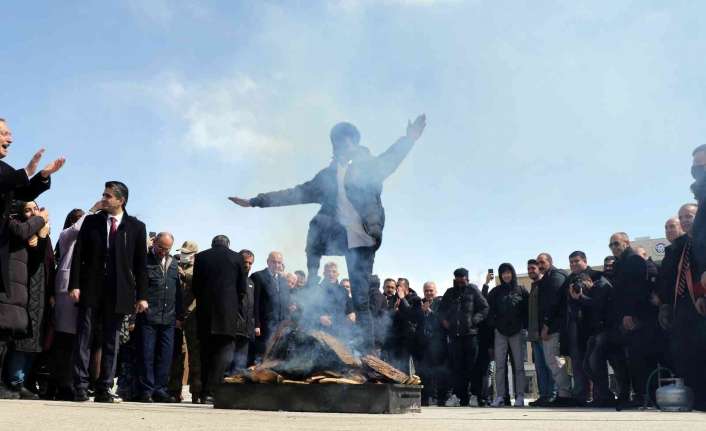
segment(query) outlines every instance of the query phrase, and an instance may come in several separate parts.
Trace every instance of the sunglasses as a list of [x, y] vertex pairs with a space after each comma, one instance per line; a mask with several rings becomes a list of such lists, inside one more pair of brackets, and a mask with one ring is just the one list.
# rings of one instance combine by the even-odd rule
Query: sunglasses
[[620, 245], [620, 242], [616, 241], [612, 241], [614, 242], [610, 242], [608, 246], [610, 247], [608, 248], [612, 248], [617, 247]]

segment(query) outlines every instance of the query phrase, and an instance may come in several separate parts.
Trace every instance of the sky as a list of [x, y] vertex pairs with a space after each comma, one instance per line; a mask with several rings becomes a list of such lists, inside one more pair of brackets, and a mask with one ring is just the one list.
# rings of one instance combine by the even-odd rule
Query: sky
[[403, 134], [408, 120], [426, 112], [428, 127], [405, 161], [387, 181], [382, 198], [387, 214], [383, 243], [376, 256], [375, 271], [382, 278], [407, 277], [419, 292], [424, 281], [435, 280], [442, 291], [451, 284], [453, 269], [467, 267], [473, 280], [480, 281], [487, 269], [508, 261], [525, 273], [525, 261], [541, 252], [551, 252], [558, 266], [568, 267], [568, 254], [577, 249], [587, 252], [589, 264], [601, 264], [611, 232], [624, 231], [635, 237], [663, 237], [665, 220], [693, 198], [689, 190], [691, 150], [704, 142], [706, 97], [706, 3], [683, 1], [538, 1], [368, 0], [214, 1], [148, 0], [57, 2], [3, 2], [0, 29], [0, 117], [6, 117], [16, 139], [5, 162], [22, 168], [39, 147], [46, 148], [46, 161], [64, 155], [68, 162], [38, 203], [50, 210], [56, 235], [71, 208], [88, 208], [100, 198], [105, 180], [121, 180], [131, 188], [127, 211], [145, 222], [149, 231], [172, 231], [178, 245], [192, 239], [204, 250], [216, 234], [227, 234], [234, 249], [249, 248], [256, 254], [255, 269], [263, 268], [268, 251], [282, 250], [288, 271], [305, 268], [304, 248], [308, 222], [318, 209], [316, 205], [263, 209], [243, 209], [226, 200], [227, 196], [253, 197], [258, 193], [290, 187], [310, 179], [331, 161], [330, 128], [339, 121], [351, 121], [361, 130], [361, 143], [378, 155]]

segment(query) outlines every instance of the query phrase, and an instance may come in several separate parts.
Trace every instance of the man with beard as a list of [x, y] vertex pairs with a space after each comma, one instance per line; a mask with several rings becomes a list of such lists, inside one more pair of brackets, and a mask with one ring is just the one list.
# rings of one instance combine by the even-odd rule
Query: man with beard
[[539, 265], [536, 259], [529, 259], [527, 263], [527, 272], [528, 276], [531, 281], [531, 288], [528, 303], [528, 339], [531, 343], [539, 396], [537, 400], [529, 403], [530, 407], [539, 406], [549, 403], [554, 397], [555, 388], [551, 370], [548, 366], [544, 356], [543, 345], [540, 335], [541, 327], [541, 322], [539, 310], [539, 295], [540, 297], [539, 282], [543, 276], [539, 269]]
[[698, 274], [693, 265], [695, 261], [694, 232], [694, 221], [698, 214], [696, 204], [684, 204], [679, 211], [680, 226], [687, 233], [676, 239], [666, 250], [660, 275], [660, 298], [663, 303], [660, 308], [660, 323], [662, 327], [669, 330], [672, 357], [677, 375], [685, 379], [685, 384], [695, 391], [695, 409], [706, 410], [706, 347], [706, 313], [702, 306], [704, 290], [700, 283]]
[[447, 290], [443, 296], [439, 311], [442, 327], [448, 332], [449, 340], [449, 354], [453, 376], [454, 392], [459, 399], [461, 406], [468, 406], [470, 400], [468, 388], [478, 354], [478, 324], [487, 318], [489, 307], [487, 302], [476, 285], [469, 283], [468, 272], [465, 268], [460, 268], [454, 271], [454, 278], [453, 287]]
[[330, 134], [334, 158], [330, 165], [318, 173], [312, 180], [290, 189], [261, 194], [252, 199], [230, 198], [234, 203], [243, 207], [269, 207], [315, 203], [321, 204], [321, 209], [311, 222], [307, 239], [307, 267], [310, 285], [315, 285], [321, 257], [325, 255], [345, 255], [352, 289], [352, 297], [359, 327], [358, 342], [361, 352], [373, 351], [374, 341], [373, 323], [369, 302], [373, 294], [370, 290], [370, 278], [372, 274], [375, 255], [381, 244], [385, 217], [381, 196], [384, 181], [396, 170], [421, 136], [426, 125], [426, 117], [422, 114], [412, 123], [408, 123], [405, 137], [401, 138], [386, 151], [378, 156], [373, 156], [367, 148], [360, 145], [360, 134], [357, 128], [349, 123], [340, 123], [333, 127]]

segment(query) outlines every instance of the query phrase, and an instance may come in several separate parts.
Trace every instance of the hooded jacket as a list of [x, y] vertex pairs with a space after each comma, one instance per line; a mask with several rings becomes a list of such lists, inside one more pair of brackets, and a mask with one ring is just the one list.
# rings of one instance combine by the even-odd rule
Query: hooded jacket
[[501, 264], [498, 273], [501, 279], [501, 274], [509, 269], [512, 273], [512, 279], [510, 283], [502, 283], [490, 291], [488, 295], [489, 312], [488, 317], [488, 323], [504, 336], [510, 337], [527, 328], [528, 324], [528, 306], [529, 294], [522, 286], [518, 285], [516, 272], [513, 266], [509, 264]]
[[450, 288], [444, 293], [439, 311], [441, 318], [449, 323], [448, 332], [449, 336], [455, 336], [478, 335], [479, 325], [487, 317], [489, 308], [487, 302], [476, 285], [471, 284], [462, 287], [458, 286]]
[[[339, 222], [337, 211], [338, 200], [337, 165], [335, 159], [328, 167], [322, 170], [311, 180], [290, 189], [261, 194], [249, 201], [252, 207], [271, 207], [313, 203], [321, 204], [320, 210], [310, 222], [306, 250], [307, 255], [317, 256], [328, 255], [344, 255], [348, 249], [346, 230]], [[346, 195], [361, 218], [364, 231], [375, 240], [375, 249], [380, 248], [385, 220], [385, 214], [381, 199], [384, 180], [395, 171], [413, 147], [414, 141], [404, 136], [379, 156], [373, 156], [368, 148], [358, 145], [350, 161], [344, 180]]]

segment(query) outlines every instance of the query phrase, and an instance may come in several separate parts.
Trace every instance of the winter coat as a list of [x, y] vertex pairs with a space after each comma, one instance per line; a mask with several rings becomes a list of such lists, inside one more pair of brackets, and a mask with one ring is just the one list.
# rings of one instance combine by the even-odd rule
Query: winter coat
[[23, 222], [12, 218], [9, 222], [8, 227], [10, 241], [8, 245], [8, 273], [10, 277], [5, 291], [0, 293], [0, 339], [27, 337], [29, 329], [29, 322], [27, 309], [28, 299], [28, 282], [29, 278], [27, 266], [28, 260], [27, 241], [41, 229], [45, 223], [43, 217], [35, 216]]
[[168, 255], [167, 259], [167, 266], [166, 271], [163, 270], [160, 260], [151, 250], [147, 256], [147, 272], [148, 280], [145, 298], [149, 305], [144, 317], [147, 323], [157, 325], [174, 325], [178, 316], [182, 316], [182, 298], [180, 288], [180, 283], [177, 260]]
[[71, 334], [76, 334], [77, 327], [78, 309], [75, 302], [70, 298], [68, 290], [69, 286], [71, 265], [74, 247], [84, 220], [85, 216], [75, 223], [62, 231], [59, 236], [56, 247], [58, 251], [58, 262], [55, 283], [55, 295], [54, 322], [56, 331]]
[[632, 248], [627, 248], [615, 262], [614, 305], [615, 309], [614, 316], [614, 322], [621, 326], [624, 316], [630, 316], [645, 324], [656, 325], [658, 308], [649, 301], [653, 288], [648, 276], [647, 262], [640, 256], [636, 254]]
[[[564, 284], [567, 276], [564, 272], [552, 266], [543, 276], [538, 283], [539, 293], [539, 298], [538, 302], [539, 308], [539, 314], [542, 325], [546, 325], [549, 329], [549, 334], [553, 334], [559, 332], [565, 327], [566, 311], [566, 292], [564, 288]], [[540, 333], [542, 328], [540, 327]]]
[[614, 327], [612, 320], [611, 305], [613, 298], [613, 289], [610, 283], [599, 271], [588, 270], [594, 286], [588, 291], [582, 293], [579, 299], [574, 299], [569, 295], [569, 304], [573, 311], [573, 315], [577, 317], [577, 322], [579, 326], [579, 332], [588, 336], [595, 335]]
[[217, 246], [199, 253], [195, 257], [192, 288], [197, 302], [196, 313], [200, 339], [205, 341], [209, 335], [224, 335], [232, 337], [248, 337], [247, 324], [242, 305], [247, 302], [247, 273], [244, 268], [241, 255], [223, 246]]
[[442, 297], [442, 301], [439, 312], [442, 320], [447, 321], [449, 325], [448, 330], [449, 336], [454, 336], [477, 335], [479, 323], [486, 319], [489, 311], [488, 303], [481, 293], [477, 286], [472, 284], [462, 287], [453, 287], [447, 290]]
[[[344, 255], [348, 249], [346, 231], [337, 218], [337, 199], [338, 189], [336, 160], [331, 162], [330, 166], [319, 172], [312, 180], [289, 189], [261, 194], [249, 201], [253, 207], [269, 207], [313, 203], [321, 204], [321, 209], [310, 222], [306, 250], [307, 255], [319, 256], [326, 255]], [[382, 241], [382, 234], [385, 221], [385, 214], [381, 199], [384, 180], [393, 173], [411, 150], [414, 144], [413, 140], [403, 137], [378, 156], [373, 156], [366, 147], [358, 146], [357, 152], [352, 159], [345, 176], [344, 183], [347, 197], [361, 218], [364, 231], [375, 240], [375, 249], [379, 248]]]
[[[10, 241], [9, 220], [11, 206], [14, 199], [27, 202], [35, 200], [39, 195], [50, 188], [51, 181], [50, 178], [43, 179], [39, 173], [28, 180], [26, 169], [15, 169], [3, 161], [0, 161], [0, 280], [3, 282], [0, 285], [0, 293], [8, 289], [11, 283], [9, 274], [10, 262], [10, 254], [9, 245]], [[15, 300], [5, 298], [5, 299], [0, 298], [0, 304], [4, 301], [13, 301]], [[2, 320], [0, 322], [0, 332], [4, 328]], [[14, 319], [11, 315], [7, 320]], [[14, 326], [14, 322], [9, 325]]]
[[529, 294], [523, 287], [516, 284], [512, 285], [503, 283], [491, 290], [488, 295], [489, 312], [487, 320], [489, 325], [505, 336], [510, 337], [527, 328], [528, 312], [528, 304]]

